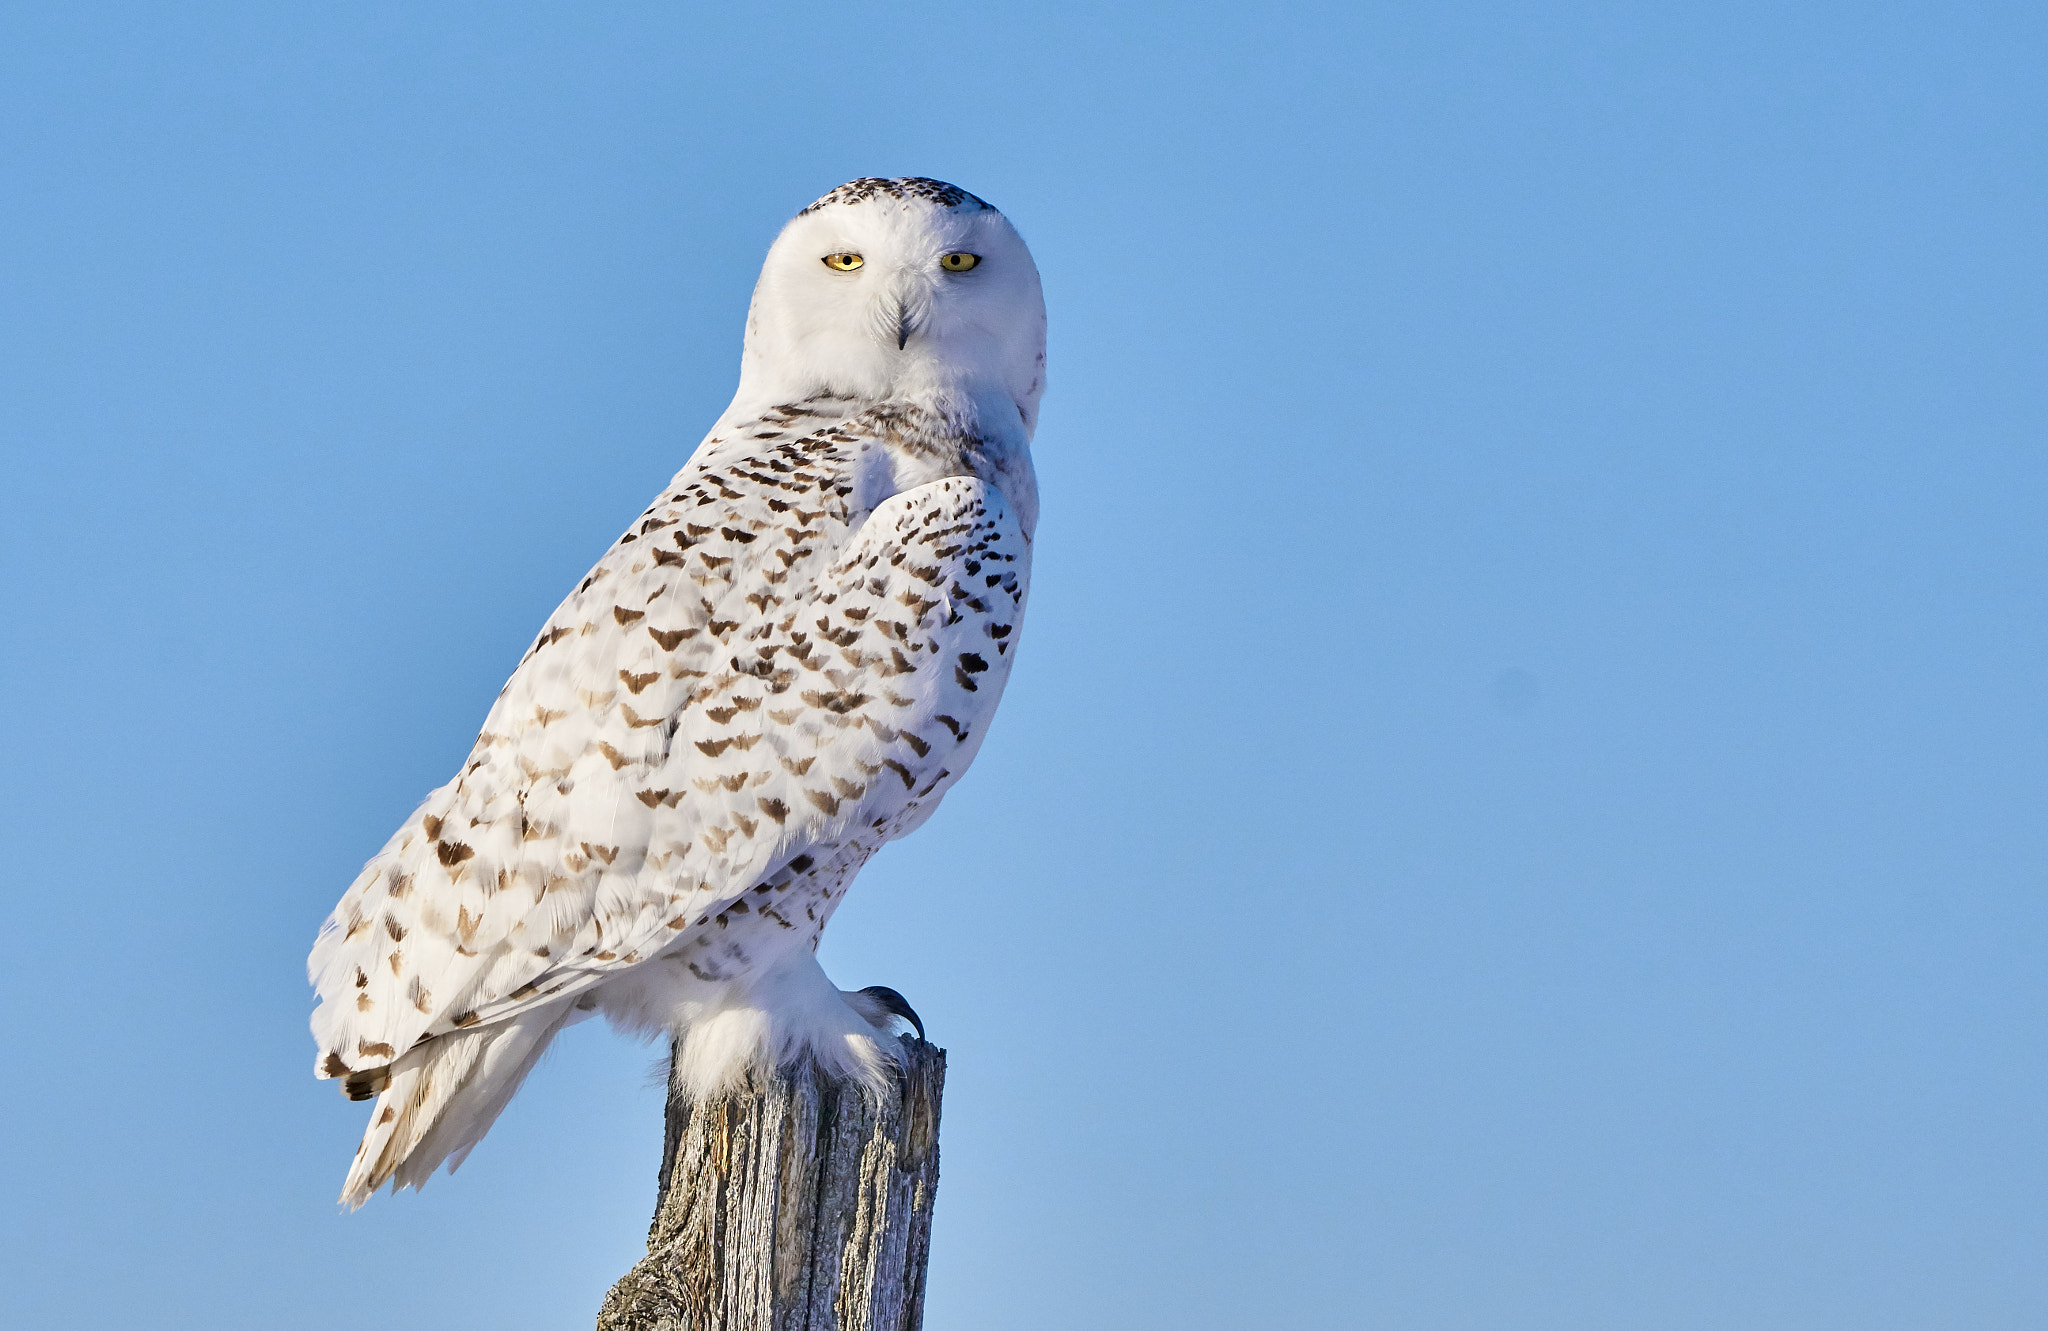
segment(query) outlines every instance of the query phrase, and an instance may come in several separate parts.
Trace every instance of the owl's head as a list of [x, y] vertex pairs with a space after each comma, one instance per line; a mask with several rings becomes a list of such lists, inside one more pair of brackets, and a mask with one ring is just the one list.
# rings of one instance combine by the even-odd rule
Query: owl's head
[[825, 390], [870, 399], [915, 396], [974, 407], [984, 429], [1006, 433], [1019, 426], [1026, 441], [1034, 429], [1044, 375], [1045, 316], [1039, 276], [1025, 243], [1001, 212], [957, 187], [924, 178], [867, 179], [841, 186], [800, 212], [783, 230], [769, 251], [752, 300], [742, 365], [741, 397], [789, 400]]

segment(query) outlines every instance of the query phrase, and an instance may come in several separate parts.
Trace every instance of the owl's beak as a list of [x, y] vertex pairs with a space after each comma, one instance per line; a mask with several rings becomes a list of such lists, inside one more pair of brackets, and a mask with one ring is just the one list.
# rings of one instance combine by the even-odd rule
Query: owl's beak
[[905, 348], [909, 336], [915, 329], [916, 323], [908, 303], [899, 299], [897, 306], [897, 346], [899, 351]]

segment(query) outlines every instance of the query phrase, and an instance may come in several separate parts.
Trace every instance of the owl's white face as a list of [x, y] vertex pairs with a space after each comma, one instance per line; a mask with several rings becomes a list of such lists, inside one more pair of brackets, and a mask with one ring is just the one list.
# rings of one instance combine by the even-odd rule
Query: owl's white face
[[1045, 315], [1038, 273], [1027, 248], [1007, 219], [977, 199], [935, 181], [857, 181], [830, 194], [787, 224], [767, 256], [750, 311], [740, 397], [795, 398], [826, 390], [875, 400], [910, 397], [974, 407], [984, 430], [1033, 432], [1043, 383]]

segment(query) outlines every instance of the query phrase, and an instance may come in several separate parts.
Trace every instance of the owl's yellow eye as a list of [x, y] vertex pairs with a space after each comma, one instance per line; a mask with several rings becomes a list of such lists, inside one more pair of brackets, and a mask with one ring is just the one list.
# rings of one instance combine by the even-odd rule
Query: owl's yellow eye
[[862, 267], [864, 261], [862, 256], [856, 253], [837, 253], [823, 256], [823, 264], [835, 271], [850, 272]]
[[940, 262], [942, 269], [951, 272], [964, 272], [973, 269], [980, 261], [980, 256], [964, 252], [952, 252], [942, 256]]

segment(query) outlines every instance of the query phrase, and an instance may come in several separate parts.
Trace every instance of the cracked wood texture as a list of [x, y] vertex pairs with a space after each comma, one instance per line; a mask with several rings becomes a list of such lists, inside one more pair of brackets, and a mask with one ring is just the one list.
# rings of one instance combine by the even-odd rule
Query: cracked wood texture
[[597, 1331], [917, 1331], [921, 1326], [932, 1208], [939, 1168], [938, 1134], [945, 1065], [943, 1049], [902, 1036], [905, 1071], [892, 1098], [879, 1104], [855, 1084], [829, 1078], [807, 1061], [708, 1102], [693, 1103], [671, 1086], [667, 1105], [665, 1150], [648, 1254], [609, 1293], [598, 1316]]

